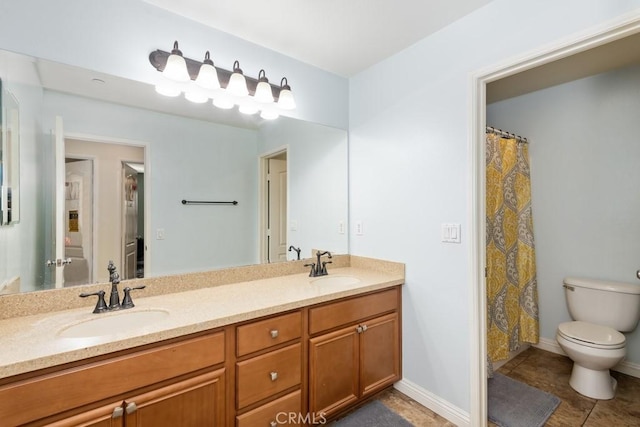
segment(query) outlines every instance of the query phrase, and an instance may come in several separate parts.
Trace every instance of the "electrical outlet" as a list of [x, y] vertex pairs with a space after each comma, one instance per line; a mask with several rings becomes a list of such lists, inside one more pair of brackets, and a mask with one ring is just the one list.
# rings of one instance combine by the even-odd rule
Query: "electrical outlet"
[[156, 239], [159, 240], [164, 240], [165, 238], [165, 229], [161, 228], [158, 228], [156, 231]]
[[356, 221], [355, 224], [355, 234], [358, 235], [362, 235], [364, 234], [363, 225], [362, 221]]
[[344, 221], [340, 221], [338, 225], [338, 233], [341, 234], [345, 234], [345, 225]]

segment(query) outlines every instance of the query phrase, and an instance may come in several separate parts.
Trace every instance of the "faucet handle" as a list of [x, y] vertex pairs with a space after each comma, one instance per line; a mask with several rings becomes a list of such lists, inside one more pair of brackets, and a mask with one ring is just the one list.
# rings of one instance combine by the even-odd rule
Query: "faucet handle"
[[106, 305], [105, 298], [105, 293], [104, 289], [94, 293], [82, 293], [78, 296], [85, 298], [91, 296], [98, 296], [98, 300], [93, 312], [94, 313], [101, 313], [108, 310], [107, 303]]
[[130, 295], [131, 290], [136, 290], [143, 289], [147, 286], [141, 286], [135, 287], [133, 288], [129, 287], [125, 287], [123, 291], [124, 291], [124, 294], [121, 306], [122, 309], [130, 308], [134, 307], [134, 304]]
[[331, 261], [323, 261], [322, 264], [322, 268], [321, 273], [322, 275], [326, 275], [328, 274], [326, 266], [326, 264], [330, 264], [333, 262]]
[[311, 271], [310, 272], [309, 277], [315, 277], [315, 268], [316, 264], [314, 263], [310, 263], [308, 264], [304, 264], [305, 267], [311, 267]]

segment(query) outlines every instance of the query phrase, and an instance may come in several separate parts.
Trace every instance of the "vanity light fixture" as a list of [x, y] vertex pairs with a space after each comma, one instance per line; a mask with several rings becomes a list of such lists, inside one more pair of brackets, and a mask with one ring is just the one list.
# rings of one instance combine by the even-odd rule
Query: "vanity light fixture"
[[274, 101], [271, 86], [268, 82], [264, 69], [261, 69], [258, 76], [258, 82], [255, 93], [254, 97], [256, 102], [263, 103], [273, 103]]
[[279, 107], [283, 109], [290, 110], [295, 109], [296, 107], [295, 101], [286, 77], [283, 77], [281, 81], [280, 94], [278, 102]]
[[186, 66], [186, 62], [181, 52], [178, 47], [178, 42], [175, 40], [171, 53], [168, 57], [162, 75], [171, 80], [181, 82], [186, 82], [190, 80], [190, 77]]
[[205, 58], [201, 66], [200, 66], [198, 74], [194, 82], [199, 86], [205, 89], [213, 90], [220, 89], [220, 85], [219, 80], [216, 69], [214, 66], [213, 62], [210, 58], [210, 53], [208, 50], [205, 54]]
[[249, 94], [245, 77], [242, 71], [239, 66], [239, 61], [235, 60], [233, 67], [233, 72], [230, 77], [228, 85], [226, 89], [232, 95], [237, 97], [241, 97], [248, 96]]
[[202, 62], [183, 57], [176, 41], [171, 52], [156, 50], [150, 53], [149, 60], [156, 70], [162, 73], [162, 77], [156, 86], [156, 91], [162, 95], [174, 97], [184, 93], [185, 98], [194, 103], [204, 103], [211, 99], [216, 107], [226, 109], [231, 109], [237, 104], [241, 113], [248, 114], [254, 114], [260, 111], [262, 118], [271, 120], [279, 117], [281, 110], [290, 110], [296, 107], [291, 90], [286, 78], [282, 78], [280, 86], [269, 83], [265, 70], [261, 69], [256, 79], [244, 75], [237, 60], [234, 62], [232, 71], [216, 67], [210, 57], [209, 50], [205, 54]]

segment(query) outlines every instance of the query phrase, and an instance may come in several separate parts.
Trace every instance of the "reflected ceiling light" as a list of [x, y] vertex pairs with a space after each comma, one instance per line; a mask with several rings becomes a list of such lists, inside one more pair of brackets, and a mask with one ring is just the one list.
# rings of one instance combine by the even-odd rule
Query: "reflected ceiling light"
[[258, 75], [258, 79], [245, 76], [239, 66], [239, 60], [234, 62], [232, 71], [216, 67], [210, 57], [210, 51], [206, 51], [203, 62], [183, 57], [176, 41], [171, 52], [156, 50], [149, 54], [149, 61], [165, 78], [155, 88], [158, 93], [167, 96], [177, 96], [184, 92], [185, 98], [192, 102], [203, 103], [213, 96], [213, 103], [217, 108], [230, 109], [237, 103], [241, 112], [245, 114], [254, 114], [261, 110], [261, 117], [268, 119], [274, 119], [280, 116], [280, 111], [294, 109], [296, 105], [286, 78], [282, 78], [280, 86], [270, 84], [263, 68]]
[[259, 110], [259, 108], [255, 101], [251, 99], [245, 99], [240, 103], [239, 107], [239, 111], [244, 114], [251, 115], [256, 114]]
[[213, 62], [210, 58], [210, 54], [208, 50], [205, 55], [205, 58], [199, 70], [198, 75], [195, 80], [195, 83], [201, 87], [211, 90], [215, 90], [220, 88], [219, 80], [216, 68], [214, 66]]
[[266, 120], [273, 120], [278, 118], [280, 114], [276, 111], [272, 109], [266, 109], [261, 111], [260, 117]]
[[230, 94], [235, 96], [240, 97], [248, 96], [249, 94], [245, 78], [242, 71], [239, 66], [239, 61], [235, 60], [233, 67], [233, 72], [230, 78], [226, 89]]
[[181, 82], [185, 82], [190, 80], [190, 76], [187, 69], [186, 63], [181, 51], [178, 48], [178, 43], [179, 42], [175, 41], [171, 53], [168, 57], [163, 71], [163, 75], [167, 78], [171, 80]]
[[273, 103], [274, 101], [271, 86], [268, 82], [265, 71], [264, 69], [261, 69], [258, 75], [258, 84], [257, 84], [254, 96], [255, 101], [261, 103]]
[[296, 107], [295, 101], [286, 77], [283, 77], [281, 81], [280, 93], [279, 94], [278, 106], [283, 109], [290, 110], [295, 109]]
[[222, 96], [218, 96], [213, 99], [213, 105], [221, 109], [230, 109], [234, 107], [234, 103], [229, 97], [225, 95], [220, 95]]
[[176, 85], [166, 81], [164, 82], [160, 82], [155, 85], [155, 91], [160, 94], [165, 96], [172, 97], [176, 97], [180, 95], [181, 91]]
[[186, 91], [184, 95], [187, 100], [194, 103], [204, 103], [208, 101], [208, 96], [203, 92], [194, 88], [193, 89]]

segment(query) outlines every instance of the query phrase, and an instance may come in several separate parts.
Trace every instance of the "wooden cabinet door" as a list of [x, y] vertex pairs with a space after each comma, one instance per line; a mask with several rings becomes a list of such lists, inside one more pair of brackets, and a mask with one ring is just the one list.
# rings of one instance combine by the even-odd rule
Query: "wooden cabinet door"
[[123, 411], [122, 400], [108, 405], [84, 412], [74, 416], [53, 422], [46, 423], [47, 426], [52, 427], [123, 427]]
[[358, 400], [359, 358], [359, 334], [356, 325], [310, 339], [309, 352], [309, 408], [311, 414], [324, 415], [328, 416], [353, 403]]
[[194, 427], [221, 427], [225, 425], [225, 373], [224, 368], [216, 371], [203, 374], [177, 383], [171, 384], [143, 394], [126, 399], [125, 404], [125, 426], [130, 427], [146, 427], [169, 426]]
[[362, 396], [365, 397], [376, 392], [400, 379], [400, 354], [398, 313], [394, 313], [362, 323], [366, 328], [360, 335], [360, 381]]

